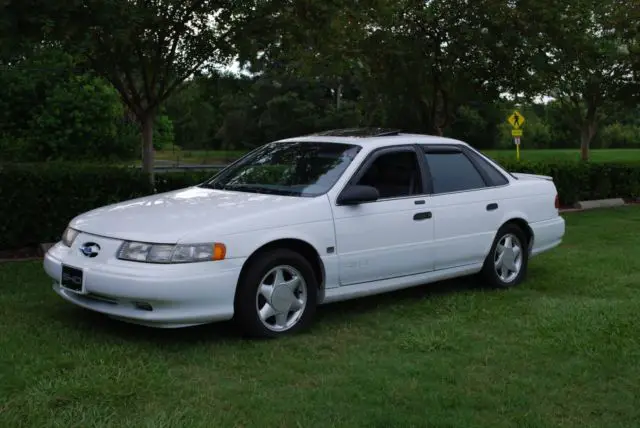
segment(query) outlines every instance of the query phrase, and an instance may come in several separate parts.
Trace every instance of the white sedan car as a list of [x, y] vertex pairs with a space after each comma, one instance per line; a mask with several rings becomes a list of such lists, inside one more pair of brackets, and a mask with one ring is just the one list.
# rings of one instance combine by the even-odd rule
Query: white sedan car
[[485, 283], [498, 288], [514, 287], [525, 279], [529, 258], [560, 245], [566, 224], [559, 215], [557, 190], [550, 176], [510, 173], [462, 141], [379, 129], [358, 129], [333, 131], [277, 141], [257, 148], [203, 184], [98, 208], [73, 218], [60, 241], [47, 252], [43, 267], [52, 279], [55, 292], [71, 303], [125, 321], [155, 327], [181, 327], [233, 319], [251, 336], [274, 337], [299, 331], [311, 324], [317, 305], [415, 286], [476, 273]]

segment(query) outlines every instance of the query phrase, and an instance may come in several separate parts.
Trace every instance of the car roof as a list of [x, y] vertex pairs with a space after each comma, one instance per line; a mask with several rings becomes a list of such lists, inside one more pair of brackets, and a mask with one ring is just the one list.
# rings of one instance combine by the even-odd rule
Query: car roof
[[363, 147], [374, 148], [397, 145], [410, 144], [461, 144], [466, 146], [467, 144], [458, 140], [444, 137], [422, 134], [404, 133], [399, 130], [384, 128], [348, 128], [325, 131], [307, 135], [279, 140], [275, 142], [309, 142], [338, 143], [355, 144]]

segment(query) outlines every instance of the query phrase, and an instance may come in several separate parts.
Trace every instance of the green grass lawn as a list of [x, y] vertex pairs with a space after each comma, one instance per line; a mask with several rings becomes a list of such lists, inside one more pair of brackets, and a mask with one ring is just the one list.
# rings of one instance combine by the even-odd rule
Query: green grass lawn
[[[156, 159], [168, 161], [183, 164], [225, 164], [243, 155], [244, 151], [219, 151], [189, 150], [173, 152], [170, 150], [166, 151], [161, 151], [156, 153]], [[540, 161], [551, 160], [578, 161], [580, 154], [578, 149], [530, 150], [523, 146], [521, 148], [521, 160]], [[591, 158], [593, 162], [640, 161], [640, 149], [603, 149], [603, 150], [591, 150]], [[515, 147], [511, 150], [491, 150], [483, 151], [488, 155], [497, 160], [506, 159], [516, 159], [516, 154]]]
[[528, 281], [507, 293], [480, 289], [473, 280], [450, 281], [321, 308], [314, 328], [307, 334], [276, 341], [249, 342], [238, 338], [229, 323], [179, 330], [155, 330], [127, 325], [78, 309], [54, 295], [39, 263], [25, 262], [0, 265], [0, 426], [5, 427], [239, 427], [488, 427], [638, 427], [640, 379], [640, 208], [624, 208], [564, 215], [568, 223], [566, 242], [560, 247], [531, 261]]

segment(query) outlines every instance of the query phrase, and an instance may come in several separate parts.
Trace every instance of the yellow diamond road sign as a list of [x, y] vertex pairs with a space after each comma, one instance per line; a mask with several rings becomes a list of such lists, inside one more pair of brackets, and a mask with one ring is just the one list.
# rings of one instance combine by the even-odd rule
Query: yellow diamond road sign
[[511, 116], [509, 116], [507, 120], [511, 124], [514, 129], [518, 129], [521, 128], [525, 121], [524, 117], [517, 111], [514, 111]]

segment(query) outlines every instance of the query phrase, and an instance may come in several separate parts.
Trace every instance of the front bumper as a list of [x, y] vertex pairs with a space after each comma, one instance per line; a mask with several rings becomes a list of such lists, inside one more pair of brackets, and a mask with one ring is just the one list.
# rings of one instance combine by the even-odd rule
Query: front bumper
[[[53, 280], [53, 290], [64, 299], [76, 305], [124, 321], [149, 326], [166, 328], [187, 326], [232, 319], [234, 311], [234, 299], [236, 286], [244, 259], [232, 259], [221, 261], [166, 265], [123, 261], [115, 258], [115, 252], [109, 251], [119, 246], [119, 241], [80, 234], [71, 249], [59, 243], [47, 252], [44, 259], [44, 270]], [[60, 285], [63, 264], [82, 270], [84, 279], [81, 291], [75, 291], [64, 288]], [[98, 242], [106, 253], [95, 258], [89, 258], [82, 255], [76, 246], [90, 238], [94, 242]]]

